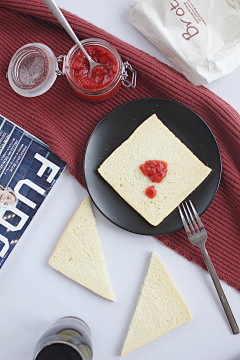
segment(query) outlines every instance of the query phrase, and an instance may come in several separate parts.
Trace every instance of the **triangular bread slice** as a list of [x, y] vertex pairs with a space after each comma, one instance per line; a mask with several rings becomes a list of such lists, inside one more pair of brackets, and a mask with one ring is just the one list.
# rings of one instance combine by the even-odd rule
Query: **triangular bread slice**
[[[193, 191], [198, 187], [209, 174], [212, 170], [203, 164], [154, 114], [146, 120], [133, 132], [131, 136], [116, 149], [101, 165], [97, 170], [100, 174], [126, 202], [130, 205], [144, 218], [153, 226], [157, 226]], [[159, 183], [154, 183], [140, 171], [140, 166], [149, 160], [160, 160], [168, 163], [168, 169], [166, 177]], [[145, 190], [151, 185], [155, 185], [157, 195], [152, 200], [145, 195]]]
[[152, 253], [149, 269], [143, 284], [134, 315], [130, 324], [128, 333], [122, 349], [121, 356], [123, 357], [132, 351], [152, 341], [180, 325], [192, 320], [190, 313], [186, 305], [167, 272], [165, 268], [156, 255]]
[[111, 288], [108, 272], [107, 271], [95, 220], [92, 209], [90, 197], [86, 197], [71, 220], [58, 243], [57, 246], [49, 260], [49, 265], [68, 277], [103, 297], [116, 302], [115, 296]]

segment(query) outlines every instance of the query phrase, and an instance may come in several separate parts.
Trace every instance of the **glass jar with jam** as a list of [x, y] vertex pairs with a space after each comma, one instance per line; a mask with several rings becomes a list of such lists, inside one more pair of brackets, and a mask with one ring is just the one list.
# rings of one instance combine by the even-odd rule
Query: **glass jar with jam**
[[[74, 91], [81, 99], [92, 102], [100, 102], [108, 99], [116, 93], [122, 84], [127, 87], [136, 87], [136, 72], [128, 62], [123, 62], [117, 50], [112, 45], [101, 39], [91, 38], [82, 41], [83, 46], [92, 58], [97, 62], [101, 64], [90, 71], [88, 61], [83, 53], [77, 45], [73, 46], [69, 51], [67, 55], [61, 55], [56, 58], [52, 50], [45, 45], [40, 43], [33, 43], [25, 45], [18, 50], [12, 58], [9, 65], [7, 74], [9, 82], [14, 91], [23, 96], [29, 97], [38, 96], [46, 92], [54, 83], [58, 75], [65, 75], [71, 87]], [[62, 63], [62, 70], [59, 69], [59, 63]]]

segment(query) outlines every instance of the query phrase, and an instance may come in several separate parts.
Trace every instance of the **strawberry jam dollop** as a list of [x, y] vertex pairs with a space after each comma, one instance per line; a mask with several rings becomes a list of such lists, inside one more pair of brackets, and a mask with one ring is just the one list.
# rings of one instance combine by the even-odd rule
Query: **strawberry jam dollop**
[[[167, 170], [168, 170], [166, 162], [159, 160], [149, 160], [144, 163], [145, 164], [140, 165], [140, 168], [143, 174], [148, 177], [151, 181], [156, 183], [160, 183], [167, 174]], [[154, 185], [148, 187], [145, 191], [145, 195], [152, 199], [157, 195], [157, 192]]]
[[157, 193], [154, 185], [153, 185], [151, 186], [150, 186], [145, 190], [145, 194], [151, 199], [153, 199], [156, 195]]
[[167, 174], [167, 163], [163, 161], [159, 160], [149, 160], [144, 163], [145, 164], [140, 165], [140, 168], [143, 174], [148, 177], [153, 182], [160, 183], [163, 179]]

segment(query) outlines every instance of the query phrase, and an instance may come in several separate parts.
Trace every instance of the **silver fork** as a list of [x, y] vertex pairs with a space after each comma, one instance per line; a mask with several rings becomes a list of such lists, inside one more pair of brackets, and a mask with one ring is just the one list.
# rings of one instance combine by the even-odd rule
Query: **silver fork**
[[215, 270], [207, 251], [205, 247], [205, 243], [207, 239], [207, 233], [198, 214], [193, 205], [191, 201], [189, 201], [189, 206], [186, 201], [184, 206], [183, 202], [180, 206], [182, 207], [178, 206], [180, 215], [185, 229], [188, 237], [192, 245], [198, 246], [203, 256], [205, 262], [214, 284], [219, 296], [221, 302], [224, 309], [233, 332], [233, 334], [239, 334], [240, 331], [227, 300], [227, 299], [222, 288]]

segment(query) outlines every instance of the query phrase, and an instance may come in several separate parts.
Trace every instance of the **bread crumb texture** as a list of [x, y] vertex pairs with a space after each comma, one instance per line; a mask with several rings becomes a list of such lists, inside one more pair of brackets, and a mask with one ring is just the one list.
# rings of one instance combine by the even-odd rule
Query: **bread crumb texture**
[[[128, 204], [132, 206], [135, 210], [153, 226], [159, 225], [191, 192], [197, 188], [210, 173], [211, 169], [203, 164], [154, 114], [142, 123], [125, 142], [124, 142], [102, 163], [98, 170], [100, 174]], [[145, 163], [148, 160], [159, 160], [167, 162], [168, 166], [168, 171], [166, 177], [159, 183], [152, 183], [150, 179], [143, 174], [140, 169], [140, 165]], [[158, 195], [153, 199], [149, 199], [145, 194], [146, 187], [154, 184]]]
[[167, 272], [165, 268], [156, 255], [152, 253], [149, 269], [143, 284], [135, 311], [129, 327], [129, 330], [122, 349], [121, 356], [124, 357], [130, 352], [150, 342], [182, 324], [192, 320], [190, 313], [186, 305]]
[[71, 220], [58, 243], [57, 246], [49, 260], [49, 265], [68, 277], [103, 297], [116, 302], [115, 296], [111, 288], [109, 277], [106, 267], [104, 258], [98, 233], [91, 205], [91, 201], [88, 196], [82, 203]]

